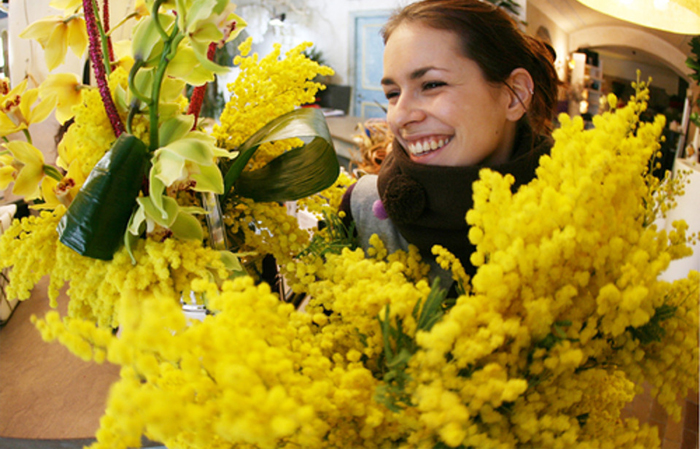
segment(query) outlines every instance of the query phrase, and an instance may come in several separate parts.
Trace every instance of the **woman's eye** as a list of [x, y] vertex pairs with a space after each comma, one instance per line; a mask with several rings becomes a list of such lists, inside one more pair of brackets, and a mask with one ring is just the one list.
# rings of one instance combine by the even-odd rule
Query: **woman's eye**
[[432, 82], [428, 82], [423, 85], [424, 90], [428, 90], [444, 86], [447, 84], [444, 82], [438, 81], [434, 81]]
[[387, 100], [391, 100], [393, 98], [398, 97], [399, 93], [395, 91], [388, 91], [390, 92], [385, 92], [385, 96]]

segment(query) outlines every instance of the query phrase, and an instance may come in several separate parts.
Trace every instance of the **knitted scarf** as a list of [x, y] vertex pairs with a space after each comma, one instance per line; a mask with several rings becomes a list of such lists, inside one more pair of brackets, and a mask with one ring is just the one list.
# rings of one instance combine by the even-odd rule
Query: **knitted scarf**
[[[466, 212], [473, 207], [472, 184], [479, 179], [479, 171], [485, 166], [450, 167], [425, 165], [413, 162], [398, 142], [394, 140], [393, 149], [383, 162], [378, 177], [378, 191], [387, 214], [406, 240], [419, 248], [423, 258], [434, 258], [431, 253], [432, 246], [438, 244], [446, 248], [459, 258], [468, 274], [473, 275], [476, 270], [470, 263], [470, 256], [475, 249], [468, 239], [468, 226], [466, 222]], [[530, 127], [526, 123], [518, 128], [514, 150], [509, 162], [489, 168], [504, 174], [511, 173], [515, 179], [513, 190], [533, 179], [541, 155], [549, 152], [552, 145], [551, 139], [543, 137], [534, 138]]]

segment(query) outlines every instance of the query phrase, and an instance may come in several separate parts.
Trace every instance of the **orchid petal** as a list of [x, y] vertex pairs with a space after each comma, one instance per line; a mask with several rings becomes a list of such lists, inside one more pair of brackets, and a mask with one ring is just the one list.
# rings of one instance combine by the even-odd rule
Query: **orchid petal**
[[78, 9], [82, 6], [82, 0], [51, 0], [49, 4], [50, 7], [63, 10], [69, 10], [74, 11]]
[[41, 195], [44, 199], [44, 203], [34, 206], [34, 208], [39, 209], [52, 209], [56, 207], [61, 204], [55, 192], [55, 188], [58, 184], [58, 181], [50, 177], [46, 177], [41, 184]]
[[85, 20], [81, 18], [74, 18], [68, 22], [68, 44], [75, 55], [79, 57], [82, 57], [88, 44], [87, 28], [86, 27]]
[[196, 182], [193, 190], [202, 192], [206, 191], [218, 194], [223, 194], [224, 190], [223, 179], [221, 172], [216, 166], [200, 166], [200, 173], [194, 173], [189, 177]]
[[7, 166], [0, 167], [0, 190], [5, 190], [9, 185], [11, 183], [15, 180], [15, 176], [16, 170], [13, 166], [9, 165], [5, 165]]
[[176, 200], [167, 196], [162, 196], [163, 209], [162, 211], [155, 206], [152, 195], [147, 197], [139, 197], [137, 200], [138, 204], [142, 206], [146, 217], [152, 220], [161, 226], [169, 228], [171, 224], [175, 221], [179, 212], [179, 206]]
[[161, 181], [167, 187], [179, 180], [184, 180], [187, 174], [185, 170], [186, 160], [178, 156], [174, 153], [165, 151], [157, 155], [157, 160], [158, 168], [154, 173], [153, 177]]
[[166, 146], [170, 143], [185, 137], [190, 131], [194, 124], [194, 116], [188, 115], [181, 115], [169, 119], [159, 126], [159, 140], [162, 146]]
[[33, 145], [26, 142], [17, 140], [18, 141], [11, 141], [5, 144], [5, 145], [15, 158], [26, 166], [30, 165], [37, 166], [41, 168], [44, 164], [44, 158], [42, 153]]
[[38, 41], [42, 47], [45, 47], [51, 36], [54, 30], [58, 26], [62, 26], [63, 18], [59, 16], [50, 16], [36, 21], [31, 24], [20, 33], [18, 37], [25, 39], [29, 39]]
[[212, 138], [202, 133], [196, 132], [191, 132], [188, 137], [174, 142], [158, 150], [159, 152], [175, 154], [182, 158], [193, 162], [199, 165], [210, 165], [214, 164], [212, 151], [213, 145]]
[[60, 73], [58, 74], [50, 74], [39, 87], [39, 93], [41, 97], [47, 99], [53, 96], [56, 98], [56, 117], [60, 123], [64, 123], [69, 119], [74, 116], [73, 107], [81, 103], [82, 95], [81, 84], [75, 74], [69, 73]]
[[191, 215], [181, 211], [177, 216], [175, 221], [170, 225], [170, 229], [175, 237], [186, 240], [197, 240], [201, 241], [203, 238], [203, 232], [201, 224], [198, 219]]
[[64, 61], [67, 50], [67, 26], [63, 24], [55, 27], [48, 41], [44, 47], [45, 53], [45, 59], [47, 66], [50, 71], [59, 66]]
[[[135, 59], [146, 61], [150, 60], [154, 54], [160, 53], [163, 44], [160, 33], [159, 33], [153, 17], [149, 16], [139, 21], [133, 29], [132, 42], [132, 53]], [[167, 29], [174, 23], [174, 17], [170, 15], [159, 14], [159, 20], [162, 26]]]

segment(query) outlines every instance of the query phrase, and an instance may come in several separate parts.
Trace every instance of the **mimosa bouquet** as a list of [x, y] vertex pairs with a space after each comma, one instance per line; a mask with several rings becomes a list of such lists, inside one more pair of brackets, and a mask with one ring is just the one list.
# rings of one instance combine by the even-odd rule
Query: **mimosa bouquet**
[[[585, 130], [581, 119], [562, 116], [551, 154], [541, 158], [536, 179], [512, 193], [512, 177], [484, 170], [474, 190], [474, 207], [465, 218], [472, 228], [468, 236], [478, 247], [472, 259], [479, 271], [469, 280], [457, 259], [441, 247], [433, 248], [439, 262], [452, 273], [460, 296], [453, 298], [427, 279], [428, 268], [415, 248], [390, 254], [376, 237], [367, 255], [356, 247], [335, 210], [345, 177], [319, 193], [299, 199], [297, 205], [321, 216], [325, 226], [308, 234], [274, 197], [241, 192], [263, 192], [265, 187], [243, 187], [243, 173], [274, 168], [297, 147], [313, 149], [315, 140], [275, 140], [259, 147], [232, 182], [228, 174], [248, 149], [252, 133], [308, 100], [307, 63], [295, 49], [285, 58], [237, 58], [242, 73], [210, 142], [203, 131], [191, 131], [179, 88], [157, 115], [159, 148], [151, 151], [150, 91], [133, 77], [115, 68], [110, 77], [110, 96], [133, 99], [114, 103], [120, 118], [131, 121], [131, 135], [145, 145], [149, 189], [139, 188], [126, 229], [130, 240], [108, 262], [81, 255], [60, 242], [69, 224], [59, 225], [69, 213], [80, 223], [83, 217], [60, 205], [15, 224], [0, 240], [0, 256], [4, 266], [13, 266], [12, 293], [26, 296], [41, 276], [50, 273], [52, 293], [69, 281], [70, 310], [66, 318], [53, 311], [35, 322], [46, 340], [57, 340], [83, 359], [122, 365], [119, 381], [113, 384], [94, 448], [139, 447], [144, 436], [173, 448], [349, 448], [494, 448], [658, 448], [657, 428], [621, 417], [621, 410], [646, 383], [672, 416], [679, 418], [677, 399], [698, 387], [698, 315], [700, 273], [671, 283], [658, 279], [671, 260], [689, 255], [687, 224], [678, 221], [670, 234], [653, 224], [683, 191], [679, 179], [660, 181], [649, 174], [665, 121], [640, 122], [648, 97], [647, 84], [639, 82], [627, 106], [594, 117], [595, 129]], [[184, 159], [182, 183], [188, 185], [209, 166], [222, 167], [222, 188], [205, 191], [223, 197], [223, 219], [232, 246], [274, 255], [288, 284], [310, 300], [302, 312], [280, 298], [269, 285], [244, 274], [233, 278], [208, 236], [189, 240], [176, 223], [191, 223], [203, 207], [191, 204], [192, 192], [164, 175], [177, 157]], [[96, 90], [85, 90], [63, 144], [62, 157], [79, 165], [100, 167], [96, 138], [104, 155], [116, 138]], [[164, 54], [174, 30], [188, 29], [188, 12], [214, 9], [215, 0], [168, 3], [155, 1], [151, 9], [155, 54]], [[190, 295], [207, 303], [208, 314], [201, 322], [186, 319], [179, 300]], [[208, 156], [189, 160], [176, 150], [157, 151], [176, 134]], [[179, 12], [168, 19], [158, 17], [165, 5]], [[172, 82], [166, 67], [162, 85]], [[140, 105], [121, 112], [118, 105]]]

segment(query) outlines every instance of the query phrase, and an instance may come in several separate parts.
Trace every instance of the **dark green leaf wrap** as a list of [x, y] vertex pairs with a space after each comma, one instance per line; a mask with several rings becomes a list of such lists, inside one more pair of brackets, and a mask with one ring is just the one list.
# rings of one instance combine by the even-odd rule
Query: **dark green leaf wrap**
[[104, 260], [110, 260], [121, 244], [138, 196], [149, 160], [147, 147], [141, 140], [130, 134], [123, 133], [93, 169], [58, 225], [59, 238], [62, 243], [84, 256]]
[[[239, 149], [240, 153], [226, 172], [225, 181], [225, 195], [231, 194], [233, 189], [237, 195], [264, 202], [296, 200], [316, 193], [330, 186], [337, 179], [339, 172], [339, 165], [325, 118], [319, 109], [311, 108], [302, 108], [280, 116], [263, 127], [242, 144]], [[275, 158], [262, 168], [254, 171], [244, 171], [245, 166], [260, 145], [267, 142], [293, 138], [310, 138], [310, 142], [301, 147], [290, 150]]]

